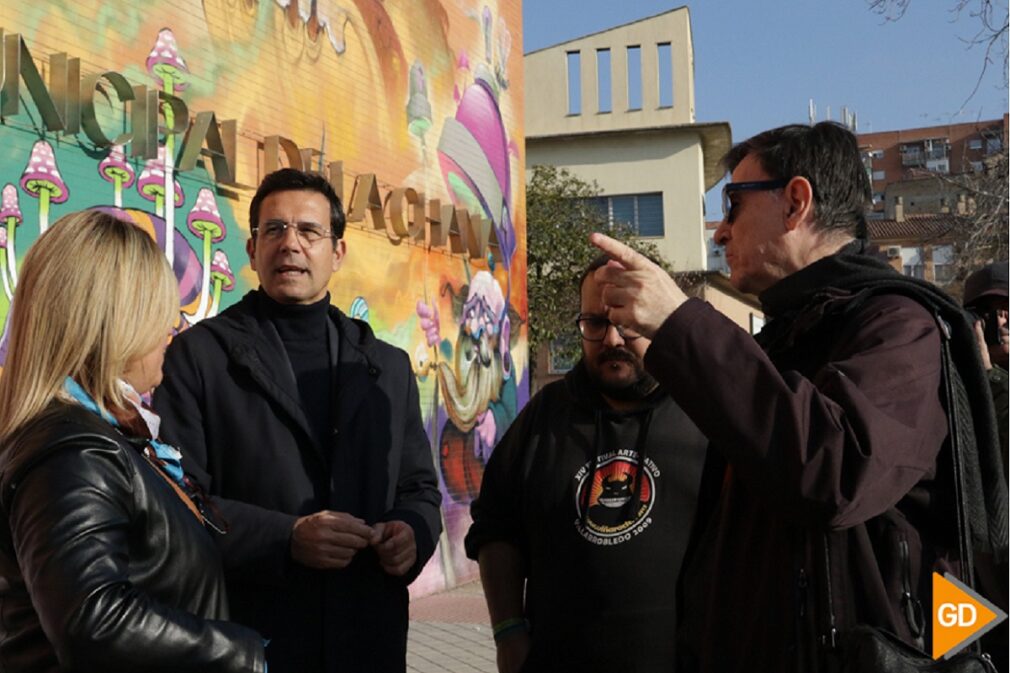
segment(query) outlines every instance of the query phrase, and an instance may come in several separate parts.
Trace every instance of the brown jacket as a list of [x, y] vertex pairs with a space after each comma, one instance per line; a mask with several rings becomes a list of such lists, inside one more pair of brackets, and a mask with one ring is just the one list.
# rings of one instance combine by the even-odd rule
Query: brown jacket
[[812, 671], [823, 652], [815, 644], [826, 631], [825, 548], [830, 550], [834, 612], [840, 628], [857, 621], [886, 628], [910, 642], [913, 603], [901, 596], [907, 591], [929, 610], [929, 573], [939, 548], [953, 541], [934, 535], [932, 481], [947, 426], [939, 392], [941, 377], [939, 333], [933, 316], [916, 301], [896, 294], [871, 297], [841, 320], [822, 317], [846, 302], [844, 292], [788, 319], [792, 323], [764, 351], [757, 341], [705, 303], [692, 298], [663, 324], [646, 356], [646, 365], [713, 443], [695, 536], [695, 549], [683, 575], [683, 616], [678, 648], [681, 671]]

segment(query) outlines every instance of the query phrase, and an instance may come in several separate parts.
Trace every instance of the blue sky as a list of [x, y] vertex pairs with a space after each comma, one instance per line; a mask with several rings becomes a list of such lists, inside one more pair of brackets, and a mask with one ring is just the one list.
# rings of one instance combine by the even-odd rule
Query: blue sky
[[[891, 23], [869, 10], [866, 0], [794, 0], [786, 3], [754, 0], [709, 0], [689, 4], [694, 44], [697, 122], [730, 121], [735, 141], [784, 123], [807, 122], [809, 98], [815, 101], [819, 120], [824, 118], [827, 105], [836, 121], [843, 105], [857, 112], [860, 132], [889, 130], [1002, 117], [1008, 104], [1001, 62], [990, 66], [976, 95], [965, 103], [979, 77], [984, 51], [979, 47], [968, 49], [963, 41], [972, 38], [979, 24], [966, 13], [957, 20], [950, 10], [957, 0], [913, 0], [903, 18]], [[523, 0], [523, 51], [527, 52], [675, 8], [681, 4], [651, 0]], [[717, 200], [708, 195], [709, 215]]]

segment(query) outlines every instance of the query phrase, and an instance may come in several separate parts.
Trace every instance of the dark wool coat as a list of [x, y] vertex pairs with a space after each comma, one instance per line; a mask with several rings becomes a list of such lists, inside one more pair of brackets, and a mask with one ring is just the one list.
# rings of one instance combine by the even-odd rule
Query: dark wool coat
[[[956, 538], [936, 501], [937, 459], [948, 429], [941, 397], [940, 335], [935, 317], [914, 299], [893, 294], [873, 296], [846, 313], [848, 293], [826, 290], [824, 278], [838, 280], [829, 257], [779, 282], [772, 320], [764, 330], [780, 335], [773, 343], [757, 341], [705, 303], [693, 298], [673, 313], [657, 333], [644, 362], [712, 442], [702, 488], [696, 546], [682, 576], [684, 622], [678, 643], [681, 671], [815, 671], [825, 654], [815, 643], [826, 633], [826, 564], [830, 561], [834, 611], [840, 628], [860, 622], [882, 627], [911, 642], [914, 617], [929, 621], [931, 567]], [[914, 615], [916, 599], [924, 614]]]
[[[317, 447], [299, 401], [295, 377], [275, 327], [257, 308], [256, 292], [251, 292], [237, 305], [179, 335], [167, 350], [164, 381], [155, 394], [155, 407], [163, 418], [162, 435], [183, 450], [185, 466], [212, 496], [231, 529], [219, 539], [224, 559], [233, 619], [256, 628], [271, 641], [267, 649], [270, 673], [404, 671], [408, 612], [408, 586], [432, 554], [440, 531], [440, 495], [429, 444], [422, 426], [417, 388], [407, 354], [377, 339], [366, 323], [350, 319], [331, 306], [330, 353], [336, 353], [331, 442], [323, 451]], [[347, 512], [372, 523], [399, 518], [413, 527], [419, 559], [406, 577], [390, 577], [381, 568], [374, 550], [362, 550], [346, 570], [320, 571], [303, 567], [290, 560], [290, 536], [295, 519], [324, 509]]]

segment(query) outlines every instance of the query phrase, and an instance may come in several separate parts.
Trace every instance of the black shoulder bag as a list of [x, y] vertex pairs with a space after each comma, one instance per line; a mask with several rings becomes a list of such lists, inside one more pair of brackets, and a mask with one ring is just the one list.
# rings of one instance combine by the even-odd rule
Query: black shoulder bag
[[[839, 635], [836, 626], [832, 594], [828, 537], [824, 535], [825, 548], [824, 567], [829, 633], [828, 644], [840, 665], [840, 673], [998, 673], [988, 656], [980, 653], [978, 642], [948, 659], [935, 660], [920, 649], [908, 644], [889, 632], [864, 624], [857, 624]], [[966, 429], [959, 405], [967, 403], [967, 395], [953, 364], [949, 341], [951, 332], [949, 326], [938, 316], [941, 335], [941, 351], [943, 387], [948, 418], [950, 451], [953, 463], [953, 478], [959, 551], [965, 583], [973, 589], [973, 560], [968, 528], [961, 435]]]

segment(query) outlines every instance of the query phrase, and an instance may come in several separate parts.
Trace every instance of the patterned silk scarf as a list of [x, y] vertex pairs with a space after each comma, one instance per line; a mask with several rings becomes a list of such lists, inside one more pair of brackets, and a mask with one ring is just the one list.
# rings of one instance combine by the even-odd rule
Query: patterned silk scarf
[[[207, 521], [191, 494], [192, 489], [191, 484], [184, 474], [181, 464], [181, 454], [176, 448], [164, 443], [157, 439], [161, 419], [151, 410], [144, 405], [142, 399], [129, 383], [120, 380], [119, 384], [126, 398], [138, 413], [149, 435], [145, 439], [145, 445], [141, 452], [156, 471], [172, 488], [202, 524]], [[105, 421], [120, 432], [123, 425], [117, 418], [107, 411], [103, 411], [79, 383], [70, 377], [66, 377], [64, 383], [64, 391], [82, 407], [101, 417]]]

